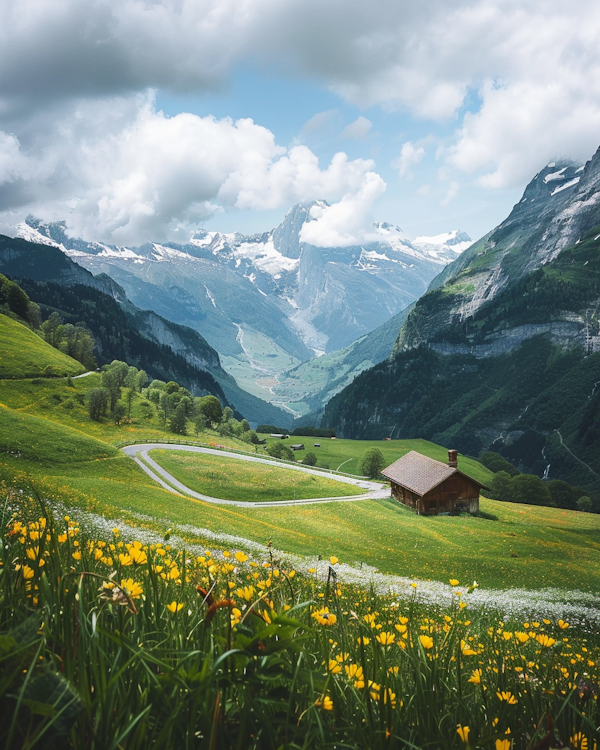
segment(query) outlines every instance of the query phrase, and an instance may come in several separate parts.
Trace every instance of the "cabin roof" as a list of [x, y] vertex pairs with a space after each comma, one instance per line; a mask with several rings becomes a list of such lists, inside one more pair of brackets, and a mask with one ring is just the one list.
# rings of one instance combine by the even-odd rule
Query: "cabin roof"
[[[411, 451], [381, 471], [385, 477], [420, 496], [424, 495], [436, 487], [451, 476], [458, 473], [466, 476], [456, 468], [451, 467], [444, 463], [428, 457], [415, 451]], [[466, 477], [476, 484], [484, 486], [470, 477]]]

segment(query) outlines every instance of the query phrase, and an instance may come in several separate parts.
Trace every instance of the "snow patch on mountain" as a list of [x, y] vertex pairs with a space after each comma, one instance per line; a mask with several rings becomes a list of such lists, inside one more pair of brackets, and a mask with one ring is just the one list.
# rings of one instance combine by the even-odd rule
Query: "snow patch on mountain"
[[104, 245], [100, 245], [102, 249], [98, 256], [108, 258], [117, 258], [135, 260], [143, 262], [147, 259], [132, 250], [126, 247], [113, 248]]
[[282, 273], [296, 270], [301, 260], [286, 257], [279, 252], [275, 247], [272, 238], [267, 241], [263, 243], [243, 242], [231, 248], [234, 256], [249, 259], [260, 270], [277, 279], [281, 277]]
[[551, 196], [553, 196], [558, 193], [577, 184], [580, 181], [581, 177], [576, 177], [564, 184], [557, 187], [552, 191]]
[[545, 183], [556, 180], [564, 179], [563, 174], [567, 168], [566, 166], [555, 172], [545, 175], [544, 180]]
[[23, 222], [16, 225], [17, 232], [16, 236], [20, 238], [36, 244], [41, 244], [58, 248], [64, 252], [66, 250], [64, 246], [45, 235], [25, 222]]
[[412, 241], [413, 245], [424, 254], [444, 265], [452, 261], [474, 243], [466, 232], [459, 230], [453, 230], [453, 231], [432, 236], [419, 236]]

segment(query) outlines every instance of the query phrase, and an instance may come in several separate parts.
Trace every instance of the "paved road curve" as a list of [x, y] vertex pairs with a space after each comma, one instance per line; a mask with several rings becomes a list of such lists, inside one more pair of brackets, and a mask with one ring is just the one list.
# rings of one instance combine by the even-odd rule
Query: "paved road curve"
[[172, 492], [174, 488], [184, 494], [213, 504], [243, 507], [267, 507], [310, 504], [332, 502], [343, 502], [386, 498], [390, 496], [389, 487], [383, 486], [380, 483], [334, 475], [329, 476], [321, 471], [298, 465], [280, 465], [284, 468], [299, 471], [321, 477], [332, 478], [339, 482], [367, 490], [365, 494], [336, 497], [266, 502], [243, 502], [221, 499], [197, 493], [180, 482], [163, 468], [148, 455], [148, 451], [156, 449], [186, 451], [213, 455], [272, 466], [277, 463], [257, 456], [250, 456], [197, 446], [155, 443], [125, 446], [122, 450], [136, 461], [145, 473], [164, 488]]

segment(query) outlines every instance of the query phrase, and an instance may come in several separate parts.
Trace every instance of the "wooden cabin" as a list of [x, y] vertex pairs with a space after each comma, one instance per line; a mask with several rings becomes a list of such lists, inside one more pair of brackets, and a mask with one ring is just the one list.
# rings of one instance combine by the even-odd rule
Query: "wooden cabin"
[[381, 474], [390, 480], [392, 497], [421, 515], [433, 515], [464, 511], [477, 514], [479, 507], [479, 492], [485, 486], [461, 472], [457, 467], [457, 451], [449, 450], [447, 464], [425, 456], [415, 451], [411, 451], [383, 470]]

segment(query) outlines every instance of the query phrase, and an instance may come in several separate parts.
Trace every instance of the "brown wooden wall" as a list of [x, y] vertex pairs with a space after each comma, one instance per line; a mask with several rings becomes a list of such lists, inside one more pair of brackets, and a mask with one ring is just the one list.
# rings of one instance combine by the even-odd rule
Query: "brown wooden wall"
[[431, 515], [462, 510], [473, 513], [479, 512], [479, 494], [480, 486], [469, 478], [460, 474], [450, 477], [428, 493], [419, 498], [416, 494], [393, 482], [391, 483], [392, 497], [423, 515]]

